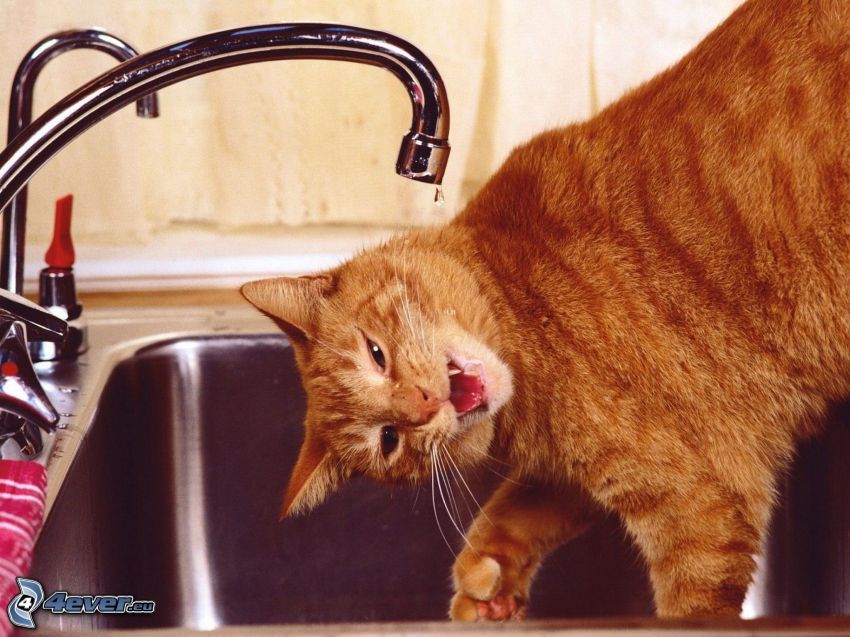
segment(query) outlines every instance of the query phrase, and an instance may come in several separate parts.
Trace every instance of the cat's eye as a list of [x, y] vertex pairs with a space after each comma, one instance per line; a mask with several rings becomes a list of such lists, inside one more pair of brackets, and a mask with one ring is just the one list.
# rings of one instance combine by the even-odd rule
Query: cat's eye
[[374, 342], [367, 338], [366, 341], [368, 349], [374, 361], [383, 372], [386, 368], [386, 362], [384, 354], [378, 345], [374, 343]]
[[389, 456], [397, 447], [399, 443], [399, 437], [395, 427], [391, 426], [384, 426], [381, 431], [381, 451], [384, 457]]

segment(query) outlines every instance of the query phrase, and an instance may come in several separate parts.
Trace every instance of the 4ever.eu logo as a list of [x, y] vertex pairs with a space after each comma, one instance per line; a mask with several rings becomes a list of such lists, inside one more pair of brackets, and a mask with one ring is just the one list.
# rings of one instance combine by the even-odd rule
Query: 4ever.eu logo
[[128, 613], [139, 614], [152, 614], [155, 609], [155, 602], [151, 601], [135, 600], [131, 595], [72, 595], [65, 591], [57, 591], [45, 599], [45, 594], [41, 583], [36, 580], [17, 577], [16, 579], [20, 592], [10, 602], [7, 608], [7, 612], [10, 622], [16, 627], [30, 629], [37, 628], [33, 615], [38, 610], [48, 611], [55, 614], [69, 613], [74, 614], [90, 614], [97, 613], [120, 614]]

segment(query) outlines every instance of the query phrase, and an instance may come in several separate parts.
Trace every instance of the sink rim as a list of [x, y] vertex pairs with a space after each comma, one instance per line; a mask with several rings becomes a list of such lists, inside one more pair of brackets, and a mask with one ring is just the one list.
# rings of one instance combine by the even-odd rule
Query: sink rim
[[[149, 348], [159, 344], [191, 338], [223, 336], [281, 334], [279, 328], [269, 319], [247, 305], [238, 306], [99, 309], [85, 310], [84, 319], [88, 328], [89, 350], [79, 357], [78, 361], [54, 363], [36, 363], [36, 369], [51, 399], [67, 398], [68, 392], [75, 395], [71, 414], [55, 433], [44, 437], [44, 452], [35, 460], [46, 467], [48, 481], [45, 514], [47, 518], [83, 440], [94, 420], [98, 402], [114, 369], [122, 362]], [[68, 366], [79, 366], [79, 381], [74, 383], [64, 383], [56, 380]], [[8, 446], [3, 451], [5, 457]]]

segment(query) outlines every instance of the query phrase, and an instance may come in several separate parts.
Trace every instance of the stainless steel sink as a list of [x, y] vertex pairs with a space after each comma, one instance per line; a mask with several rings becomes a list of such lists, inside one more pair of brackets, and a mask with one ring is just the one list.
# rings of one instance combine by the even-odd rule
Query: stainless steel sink
[[[277, 333], [181, 337], [143, 347], [116, 365], [97, 400], [97, 406], [38, 542], [32, 573], [48, 589], [84, 594], [127, 594], [157, 602], [155, 615], [38, 616], [40, 626], [65, 629], [162, 627], [177, 626], [204, 628], [232, 625], [435, 620], [444, 620], [450, 593], [448, 574], [453, 558], [436, 525], [429, 487], [394, 490], [357, 480], [308, 517], [277, 522], [281, 493], [301, 441], [304, 398], [288, 341]], [[850, 416], [844, 410], [821, 439], [804, 447], [792, 472], [759, 575], [746, 605], [748, 615], [850, 614], [850, 455]], [[649, 616], [652, 612], [650, 590], [641, 560], [615, 519], [610, 519], [552, 556], [534, 585], [531, 610], [533, 618]], [[494, 476], [486, 472], [472, 480], [480, 502], [493, 485]], [[456, 548], [460, 541], [443, 516], [441, 524]]]

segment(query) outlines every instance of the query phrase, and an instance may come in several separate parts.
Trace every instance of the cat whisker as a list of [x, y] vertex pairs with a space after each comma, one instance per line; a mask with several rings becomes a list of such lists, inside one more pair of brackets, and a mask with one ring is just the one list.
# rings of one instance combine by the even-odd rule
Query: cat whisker
[[[482, 465], [486, 470], [502, 479], [517, 485], [527, 487], [531, 485], [521, 482], [497, 470], [488, 464], [488, 462], [484, 462]], [[486, 461], [492, 462], [506, 467], [510, 467], [510, 464], [488, 453], [488, 452], [479, 450], [478, 453], [480, 453]]]
[[[425, 351], [427, 346], [424, 319], [423, 305], [421, 300], [420, 287], [416, 285], [416, 301], [418, 310], [418, 320], [420, 337], [422, 342], [423, 354]], [[433, 354], [433, 347], [430, 353], [431, 357]]]
[[[403, 286], [404, 296], [402, 300], [406, 312], [411, 333], [414, 341], [418, 340], [422, 351], [424, 352], [425, 348], [424, 334], [422, 328], [417, 335], [413, 326], [413, 322], [410, 307], [409, 293], [407, 271], [407, 252], [405, 247], [402, 253], [403, 277]], [[417, 290], [417, 307], [420, 313], [420, 329], [421, 327], [421, 303], [418, 296], [418, 288]]]
[[438, 528], [441, 535], [445, 543], [454, 557], [457, 558], [457, 555], [447, 538], [442, 528], [439, 517], [436, 505], [435, 485], [436, 467], [435, 453], [432, 448], [431, 457], [432, 470], [431, 473], [431, 486], [432, 506]]
[[404, 319], [401, 315], [397, 307], [396, 309], [400, 322], [407, 322], [408, 328], [410, 332], [411, 338], [415, 340], [415, 335], [407, 306], [407, 293], [406, 270], [406, 253], [403, 251], [403, 272], [401, 277], [399, 277], [397, 266], [398, 265], [394, 264], [394, 271], [396, 278], [401, 285], [401, 293], [400, 298], [401, 306], [405, 314]]
[[[390, 299], [397, 316], [399, 322], [403, 324], [404, 322], [401, 311], [395, 299], [394, 295], [390, 294]], [[397, 270], [394, 265], [396, 278], [401, 285], [404, 291], [404, 284], [399, 278]], [[399, 348], [400, 352], [404, 349], [402, 345], [392, 336], [393, 340], [397, 343], [396, 344]]]
[[409, 299], [407, 299], [407, 286], [405, 281], [403, 289], [406, 292], [402, 299], [402, 308], [404, 309], [407, 323], [410, 331], [412, 340], [415, 341], [417, 340], [417, 335], [415, 330], [413, 324], [409, 303]]
[[[485, 462], [483, 465], [486, 470], [503, 479], [519, 486], [529, 487], [530, 485], [517, 480], [516, 479], [497, 470]], [[510, 464], [492, 455], [485, 451], [486, 452], [481, 452], [483, 457], [488, 461], [507, 467], [511, 466]]]
[[[466, 494], [464, 488], [459, 488], [459, 492], [466, 510], [470, 523], [474, 520], [475, 516], [479, 509], [474, 511]], [[459, 476], [457, 468], [454, 464], [448, 464], [448, 473], [458, 487], [462, 487], [460, 480], [462, 480], [462, 476]], [[461, 518], [459, 511], [457, 513], [458, 519]], [[448, 450], [446, 450], [446, 454], [448, 455]]]
[[[387, 333], [392, 341], [396, 346], [398, 354], [401, 355], [404, 353], [406, 348], [400, 343], [392, 333], [389, 329], [386, 333]], [[398, 319], [401, 320], [400, 314]], [[398, 309], [396, 309], [397, 315], [398, 313]]]
[[498, 471], [486, 464], [482, 465], [490, 472], [495, 475], [511, 483], [516, 485], [525, 487], [529, 487], [530, 485], [516, 480]]
[[507, 462], [491, 454], [488, 451], [484, 450], [480, 453], [489, 460], [493, 462], [503, 466], [510, 467], [510, 463]]
[[411, 508], [411, 514], [415, 511], [421, 491], [421, 483], [417, 481], [415, 493], [413, 501]]
[[342, 358], [347, 359], [354, 363], [359, 368], [360, 364], [355, 355], [349, 352], [344, 352], [337, 349], [325, 341], [314, 336], [311, 336], [310, 339], [319, 345], [338, 355]]
[[461, 523], [461, 517], [453, 491], [451, 487], [451, 474], [447, 469], [448, 465], [444, 464], [441, 455], [439, 447], [437, 453], [437, 458], [445, 487], [448, 495], [449, 502], [451, 505], [455, 520], [457, 521], [456, 528]]
[[[444, 482], [446, 491], [450, 493], [450, 486], [444, 472], [441, 461], [439, 449], [435, 448], [435, 453], [434, 458], [437, 471], [436, 476], [437, 487], [449, 520], [466, 544], [469, 544], [465, 534], [461, 529], [458, 523], [454, 518], [445, 494], [443, 490]], [[453, 496], [449, 495], [449, 500], [453, 501]]]
[[[483, 465], [485, 469], [497, 476], [514, 484], [521, 486], [530, 486], [500, 472], [490, 466], [486, 462]], [[510, 464], [492, 455], [485, 450], [480, 449], [476, 449], [476, 453], [480, 454], [484, 458], [489, 461], [505, 467], [510, 467]]]
[[[417, 287], [417, 298], [418, 320], [414, 321], [414, 313], [411, 309], [407, 272], [407, 259], [406, 248], [402, 253], [402, 272], [400, 277], [397, 264], [393, 264], [395, 277], [401, 288], [399, 298], [401, 310], [392, 295], [390, 298], [400, 323], [406, 324], [411, 337], [411, 341], [417, 344], [423, 354], [427, 351], [427, 347], [420, 295]], [[414, 323], [418, 324], [418, 331]], [[433, 346], [430, 354], [433, 355]]]
[[448, 459], [454, 468], [455, 471], [460, 480], [472, 499], [481, 515], [493, 526], [496, 526], [490, 518], [489, 518], [474, 494], [461, 472], [459, 468], [448, 451], [446, 449], [446, 454]]
[[[398, 309], [398, 305], [395, 301], [395, 295], [390, 292], [389, 297], [399, 321], [402, 322], [401, 315], [401, 310]], [[386, 332], [398, 348], [399, 354], [405, 349], [392, 332], [390, 329]], [[398, 271], [393, 265], [396, 275], [396, 280], [398, 280]]]

